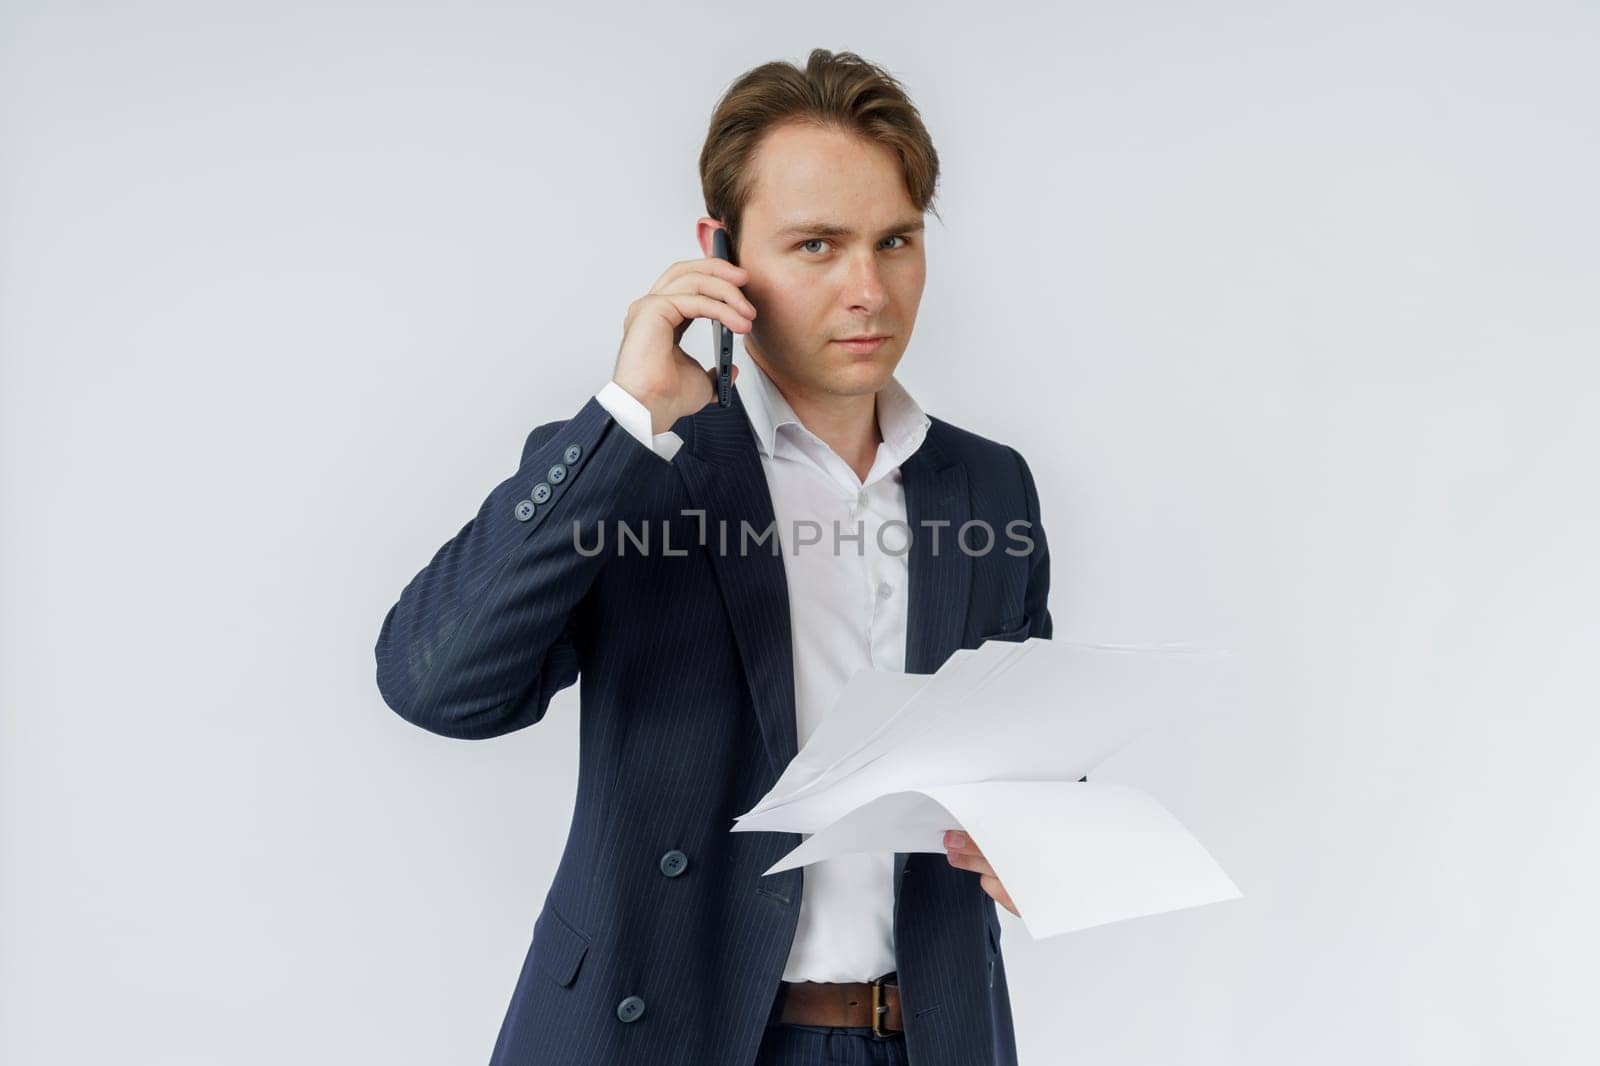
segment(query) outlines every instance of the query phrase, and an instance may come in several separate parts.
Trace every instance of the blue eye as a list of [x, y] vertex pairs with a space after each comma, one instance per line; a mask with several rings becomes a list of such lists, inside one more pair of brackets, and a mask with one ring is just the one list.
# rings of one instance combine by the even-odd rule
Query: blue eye
[[[828, 242], [823, 238], [813, 238], [801, 243], [798, 247], [805, 249], [810, 245]], [[909, 240], [905, 237], [900, 235], [894, 235], [884, 239], [887, 241], [892, 240], [898, 240], [904, 242], [901, 247]]]

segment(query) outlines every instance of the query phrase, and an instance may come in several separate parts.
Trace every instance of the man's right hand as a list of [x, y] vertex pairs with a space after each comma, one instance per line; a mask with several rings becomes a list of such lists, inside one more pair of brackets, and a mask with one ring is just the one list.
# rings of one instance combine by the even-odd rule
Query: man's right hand
[[695, 413], [716, 399], [715, 368], [706, 369], [678, 345], [693, 318], [715, 318], [737, 333], [748, 333], [757, 311], [738, 288], [749, 280], [746, 270], [722, 259], [713, 257], [677, 262], [661, 275], [649, 292], [629, 305], [612, 380], [642, 403], [651, 413], [653, 434], [665, 432], [682, 416]]

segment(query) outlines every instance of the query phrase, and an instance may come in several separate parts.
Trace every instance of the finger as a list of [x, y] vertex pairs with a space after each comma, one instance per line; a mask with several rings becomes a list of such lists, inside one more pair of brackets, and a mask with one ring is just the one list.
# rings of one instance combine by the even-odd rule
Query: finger
[[980, 886], [988, 894], [1014, 915], [1021, 916], [1011, 898], [1001, 882], [993, 876], [981, 876], [980, 881]]
[[951, 865], [961, 869], [974, 871], [985, 875], [994, 876], [994, 870], [987, 860], [980, 855], [974, 855], [968, 852], [956, 850], [946, 852]]
[[719, 298], [743, 313], [745, 317], [753, 319], [758, 310], [744, 295], [737, 285], [724, 278], [701, 273], [686, 273], [672, 280], [659, 291], [663, 293], [694, 292]]
[[719, 320], [735, 332], [746, 333], [751, 329], [752, 322], [726, 303], [713, 297], [692, 293], [654, 293], [642, 298], [644, 305], [664, 317], [673, 328], [692, 318], [706, 318]]
[[962, 833], [956, 831], [946, 832], [945, 841], [946, 849], [982, 857], [983, 852], [971, 838]]
[[744, 285], [748, 280], [748, 272], [727, 260], [715, 256], [698, 259], [675, 262], [654, 282], [649, 291], [658, 291], [667, 283], [683, 274], [692, 272], [710, 274], [725, 278], [735, 285]]

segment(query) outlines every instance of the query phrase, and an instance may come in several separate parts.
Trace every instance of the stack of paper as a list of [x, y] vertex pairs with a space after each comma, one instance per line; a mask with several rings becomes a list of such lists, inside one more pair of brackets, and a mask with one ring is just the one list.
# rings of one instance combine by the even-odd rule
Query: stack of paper
[[1033, 639], [959, 650], [933, 675], [858, 671], [771, 790], [733, 825], [733, 831], [799, 832], [808, 838], [765, 873], [770, 874], [851, 852], [944, 852], [943, 832], [962, 828], [985, 854], [1035, 939], [1114, 921], [1241, 897], [1241, 892], [1189, 832], [1153, 798], [1127, 785], [1078, 781], [1135, 736], [1213, 697], [1226, 653], [1163, 647], [1131, 647]]

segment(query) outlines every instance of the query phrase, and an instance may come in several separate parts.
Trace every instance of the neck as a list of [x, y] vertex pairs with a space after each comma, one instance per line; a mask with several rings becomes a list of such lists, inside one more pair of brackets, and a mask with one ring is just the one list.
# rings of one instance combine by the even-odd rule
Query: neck
[[789, 404], [802, 425], [828, 445], [864, 481], [870, 470], [882, 438], [877, 416], [877, 394], [841, 395], [807, 390], [773, 372], [771, 366], [747, 345], [746, 350]]

